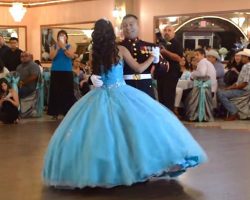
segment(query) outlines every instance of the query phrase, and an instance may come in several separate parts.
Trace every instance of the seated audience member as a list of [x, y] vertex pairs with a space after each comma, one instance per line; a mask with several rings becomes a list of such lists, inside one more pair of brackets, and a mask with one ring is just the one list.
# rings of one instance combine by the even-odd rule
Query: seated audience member
[[191, 73], [193, 71], [197, 68], [197, 59], [196, 61], [195, 57], [191, 57], [190, 60], [190, 69]]
[[238, 119], [238, 112], [237, 107], [229, 100], [234, 97], [239, 97], [245, 94], [250, 91], [250, 49], [244, 49], [244, 50], [238, 53], [238, 55], [241, 55], [241, 59], [243, 64], [244, 64], [240, 73], [238, 77], [237, 82], [221, 91], [218, 91], [217, 95], [219, 100], [224, 107], [229, 113], [229, 115], [225, 120], [229, 121]]
[[190, 80], [191, 72], [191, 67], [188, 66], [188, 63], [185, 57], [182, 57], [181, 61], [179, 62], [180, 66], [180, 69], [182, 74], [180, 78], [178, 79], [181, 80]]
[[183, 57], [179, 63], [180, 65], [180, 67], [182, 74], [178, 81], [176, 89], [175, 104], [174, 112], [176, 115], [176, 116], [180, 118], [179, 111], [180, 106], [181, 102], [182, 94], [183, 94], [183, 90], [188, 89], [186, 88], [181, 87], [181, 84], [179, 84], [180, 80], [182, 81], [183, 80], [187, 81], [190, 80], [191, 73], [188, 66], [188, 63], [185, 57]]
[[83, 72], [80, 68], [80, 62], [81, 62], [79, 57], [73, 59], [73, 69], [74, 85], [74, 94], [77, 100], [81, 98], [82, 96], [80, 89], [80, 80], [84, 79], [83, 78]]
[[191, 67], [191, 60], [194, 56], [194, 51], [188, 50], [186, 50], [184, 54], [185, 57], [187, 61], [187, 66]]
[[[81, 96], [85, 95], [88, 91], [89, 93], [90, 88], [88, 83], [89, 75], [86, 69], [88, 66], [86, 62], [84, 66], [82, 62], [81, 64], [81, 60], [79, 56], [79, 58], [75, 58], [73, 62], [73, 69], [74, 73], [76, 73], [78, 77], [79, 81], [79, 87], [81, 92]], [[79, 99], [78, 97], [77, 99]]]
[[82, 67], [84, 74], [86, 74], [88, 76], [92, 75], [91, 74], [91, 72], [90, 61], [87, 61], [83, 68]]
[[191, 79], [195, 78], [196, 77], [203, 77], [207, 76], [210, 78], [211, 82], [211, 90], [212, 94], [216, 94], [215, 93], [217, 89], [217, 86], [216, 73], [215, 69], [212, 63], [208, 61], [205, 57], [205, 50], [201, 48], [197, 49], [195, 49], [195, 58], [197, 62], [197, 67], [191, 74]]
[[9, 71], [4, 65], [3, 61], [0, 59], [0, 78], [2, 78], [6, 76], [9, 72]]
[[[193, 88], [184, 90], [183, 95], [182, 101], [184, 102], [185, 110], [185, 116], [188, 120], [193, 121], [197, 120], [202, 121], [213, 121], [213, 115], [212, 113], [213, 107], [212, 103], [213, 97], [217, 90], [217, 86], [216, 73], [215, 69], [212, 63], [205, 58], [205, 50], [201, 48], [195, 50], [195, 60], [197, 63], [196, 69], [192, 71], [190, 79], [195, 80], [195, 84]], [[200, 104], [199, 102], [203, 102], [201, 104], [206, 106], [201, 109], [205, 111], [202, 115], [197, 111]], [[203, 94], [205, 91], [205, 97]]]
[[207, 60], [211, 62], [213, 64], [216, 71], [216, 76], [218, 84], [218, 87], [223, 87], [224, 85], [224, 67], [222, 63], [220, 61], [220, 57], [217, 51], [213, 49], [212, 49], [207, 52]]
[[89, 60], [89, 52], [85, 52], [84, 54], [80, 55], [80, 57], [79, 57], [81, 61], [81, 67], [82, 69], [85, 68], [85, 67], [87, 64]]
[[236, 81], [237, 83], [238, 76], [242, 68], [243, 64], [241, 61], [241, 55], [240, 55], [236, 53], [232, 56], [232, 60], [229, 61], [226, 67], [227, 71], [228, 70], [225, 74], [224, 78], [224, 82], [226, 86], [229, 86], [235, 83]]
[[28, 96], [33, 93], [36, 89], [37, 83], [38, 78], [40, 74], [40, 69], [38, 65], [32, 61], [32, 58], [30, 53], [26, 52], [22, 52], [21, 55], [21, 61], [22, 63], [18, 66], [16, 70], [18, 73], [20, 77], [19, 86], [19, 94], [20, 98], [24, 98]]
[[11, 87], [7, 80], [5, 78], [1, 78], [0, 81], [0, 121], [2, 121], [4, 123], [14, 123], [18, 118], [18, 114], [19, 114], [18, 110], [19, 104], [19, 98], [17, 92], [13, 89]]

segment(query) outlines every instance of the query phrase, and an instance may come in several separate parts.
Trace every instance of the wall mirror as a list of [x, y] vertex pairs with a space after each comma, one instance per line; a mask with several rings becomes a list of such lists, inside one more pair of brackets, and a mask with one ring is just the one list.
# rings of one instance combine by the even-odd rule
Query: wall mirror
[[74, 49], [75, 53], [79, 55], [79, 56], [83, 54], [87, 51], [87, 47], [89, 46], [91, 39], [92, 30], [94, 26], [94, 22], [83, 22], [81, 23], [64, 24], [46, 25], [42, 25], [41, 28], [41, 61], [44, 62], [51, 62], [50, 58], [49, 57], [50, 46], [54, 44], [55, 44], [57, 36], [58, 31], [62, 30], [62, 29], [66, 31], [68, 35], [68, 42], [72, 47]]
[[24, 51], [28, 50], [27, 49], [27, 30], [26, 26], [4, 26], [0, 25], [0, 34], [3, 35], [5, 41], [7, 45], [8, 45], [10, 37], [17, 37], [19, 40], [19, 44], [18, 44], [20, 49]]
[[[250, 35], [250, 10], [248, 13], [247, 11], [241, 12], [236, 12], [214, 13], [201, 14], [182, 15], [172, 16], [158, 16], [154, 17], [154, 27], [157, 33], [161, 33], [163, 29], [166, 24], [170, 24], [175, 27], [176, 33], [176, 37], [182, 45], [184, 50], [193, 50], [199, 47], [205, 48], [210, 47], [216, 49], [220, 52], [220, 50], [225, 49], [229, 52], [235, 50], [243, 48], [249, 43], [248, 38]], [[159, 35], [156, 34], [155, 41], [159, 40]]]

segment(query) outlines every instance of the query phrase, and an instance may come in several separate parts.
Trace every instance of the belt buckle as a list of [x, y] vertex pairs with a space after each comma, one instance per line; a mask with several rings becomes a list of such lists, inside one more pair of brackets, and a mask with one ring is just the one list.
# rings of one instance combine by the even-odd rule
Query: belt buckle
[[141, 78], [140, 74], [134, 74], [133, 77], [134, 80], [140, 80]]

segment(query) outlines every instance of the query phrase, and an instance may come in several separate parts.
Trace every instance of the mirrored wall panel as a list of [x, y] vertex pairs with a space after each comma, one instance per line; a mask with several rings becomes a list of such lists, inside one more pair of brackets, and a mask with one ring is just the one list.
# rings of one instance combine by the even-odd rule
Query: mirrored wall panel
[[91, 40], [91, 35], [93, 31], [94, 22], [82, 22], [84, 23], [71, 24], [49, 25], [45, 25], [41, 26], [41, 61], [44, 62], [49, 62], [51, 61], [49, 57], [50, 47], [51, 46], [56, 43], [57, 38], [57, 34], [60, 30], [64, 30], [67, 32], [68, 36], [68, 42], [72, 47], [74, 49], [75, 53], [79, 55], [79, 56], [84, 54], [86, 52]]
[[27, 30], [26, 26], [1, 26], [0, 24], [0, 33], [3, 37], [4, 39], [6, 44], [8, 45], [10, 37], [14, 37], [18, 38], [19, 42], [19, 48], [24, 51], [27, 50]]

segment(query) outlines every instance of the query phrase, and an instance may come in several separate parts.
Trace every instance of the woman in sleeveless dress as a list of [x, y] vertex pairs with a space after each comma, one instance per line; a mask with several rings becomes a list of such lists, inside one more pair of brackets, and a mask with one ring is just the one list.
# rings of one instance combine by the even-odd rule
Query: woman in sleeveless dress
[[120, 185], [131, 185], [135, 183], [146, 181], [153, 177], [168, 177], [177, 176], [186, 171], [187, 168], [195, 166], [206, 161], [206, 155], [204, 151], [187, 130], [171, 111], [144, 93], [126, 84], [123, 78], [123, 70], [124, 60], [135, 70], [139, 72], [145, 70], [152, 62], [158, 56], [153, 49], [153, 54], [145, 62], [140, 64], [135, 61], [125, 47], [120, 46], [115, 43], [115, 35], [111, 22], [104, 19], [100, 19], [95, 24], [94, 31], [92, 35], [93, 45], [91, 56], [93, 73], [99, 75], [104, 84], [100, 88], [95, 88], [74, 104], [57, 129], [52, 137], [47, 150], [43, 171], [43, 177], [45, 184], [61, 188], [108, 187], [112, 187]]
[[2, 121], [4, 123], [14, 123], [18, 118], [19, 113], [18, 109], [19, 105], [19, 98], [17, 92], [13, 89], [11, 87], [7, 80], [5, 78], [1, 78], [0, 81], [0, 121]]

